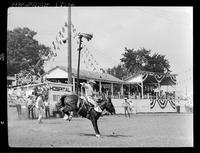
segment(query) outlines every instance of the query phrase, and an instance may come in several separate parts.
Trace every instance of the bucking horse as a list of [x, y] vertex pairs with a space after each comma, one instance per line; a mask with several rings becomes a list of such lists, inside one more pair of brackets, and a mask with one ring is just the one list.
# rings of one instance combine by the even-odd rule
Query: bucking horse
[[[88, 103], [86, 99], [81, 98], [75, 94], [71, 94], [69, 95], [65, 95], [61, 96], [60, 100], [56, 103], [56, 107], [58, 111], [61, 111], [68, 115], [71, 113], [69, 112], [76, 112], [81, 116], [90, 120], [92, 123], [96, 136], [96, 137], [100, 137], [100, 133], [98, 127], [97, 121], [102, 115], [102, 113], [95, 111], [94, 107], [89, 103]], [[101, 98], [99, 98], [97, 102], [103, 113], [104, 109], [112, 115], [115, 114], [115, 109], [111, 101], [111, 98], [104, 95], [102, 95]]]

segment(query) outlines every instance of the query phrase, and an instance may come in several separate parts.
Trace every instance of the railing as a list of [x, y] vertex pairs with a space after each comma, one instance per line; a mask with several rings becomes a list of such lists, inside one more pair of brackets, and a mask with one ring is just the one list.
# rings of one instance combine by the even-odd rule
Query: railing
[[139, 95], [117, 95], [117, 94], [110, 97], [113, 99], [123, 99], [128, 97], [129, 99], [173, 99], [178, 100], [176, 97], [176, 99], [172, 96], [166, 96], [168, 97], [164, 96], [155, 96], [147, 95], [143, 95], [143, 98]]

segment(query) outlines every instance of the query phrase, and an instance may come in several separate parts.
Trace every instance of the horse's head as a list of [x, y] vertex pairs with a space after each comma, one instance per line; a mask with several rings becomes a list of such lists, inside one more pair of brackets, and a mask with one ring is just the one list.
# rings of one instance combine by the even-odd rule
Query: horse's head
[[110, 113], [111, 115], [116, 114], [114, 106], [111, 101], [111, 98], [109, 97], [105, 98], [107, 99], [102, 99], [103, 103], [101, 104], [104, 105], [104, 109]]

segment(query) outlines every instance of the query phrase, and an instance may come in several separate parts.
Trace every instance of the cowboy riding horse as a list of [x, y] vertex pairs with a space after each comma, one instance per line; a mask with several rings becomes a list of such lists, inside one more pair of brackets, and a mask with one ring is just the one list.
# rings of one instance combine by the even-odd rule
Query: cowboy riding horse
[[[57, 110], [61, 111], [66, 114], [70, 116], [70, 112], [76, 112], [81, 116], [88, 119], [92, 122], [93, 127], [95, 131], [96, 137], [100, 137], [100, 133], [98, 128], [97, 121], [102, 114], [101, 112], [97, 112], [91, 104], [87, 102], [87, 100], [83, 98], [81, 98], [75, 94], [71, 94], [67, 95], [62, 95], [58, 103], [56, 103], [56, 106]], [[101, 98], [99, 98], [97, 102], [103, 113], [104, 109], [112, 115], [115, 114], [115, 109], [111, 101], [111, 98], [104, 95], [102, 95]]]

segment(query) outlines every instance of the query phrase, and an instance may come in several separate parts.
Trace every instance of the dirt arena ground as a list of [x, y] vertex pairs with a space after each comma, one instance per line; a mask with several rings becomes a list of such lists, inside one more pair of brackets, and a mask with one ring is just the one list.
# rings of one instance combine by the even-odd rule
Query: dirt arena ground
[[62, 118], [53, 118], [49, 120], [45, 119], [43, 120], [43, 124], [38, 124], [37, 120], [21, 120], [17, 119], [16, 109], [12, 108], [8, 108], [8, 143], [10, 147], [79, 147], [193, 147], [193, 114], [181, 114], [171, 113], [159, 114], [161, 113], [153, 114], [132, 114], [130, 118], [126, 118], [122, 115], [108, 116], [104, 116], [98, 120], [99, 129], [102, 135], [102, 138], [95, 138], [94, 131], [92, 125], [90, 121], [84, 118], [74, 118], [71, 122], [63, 120]]

